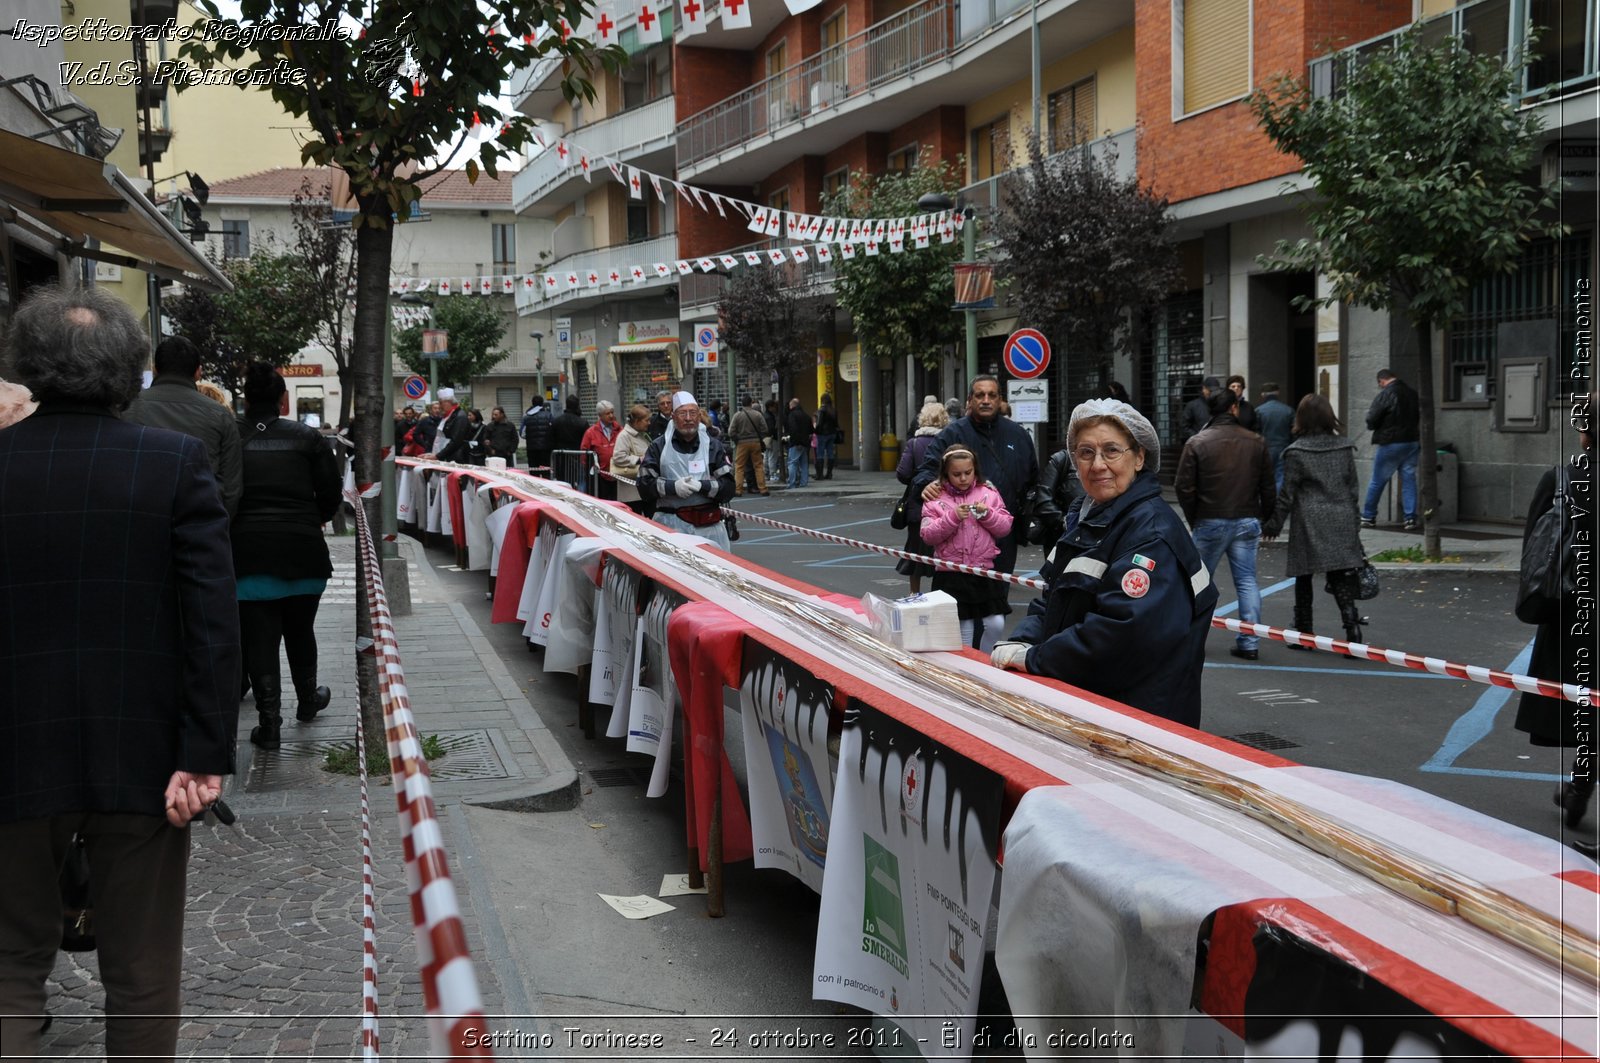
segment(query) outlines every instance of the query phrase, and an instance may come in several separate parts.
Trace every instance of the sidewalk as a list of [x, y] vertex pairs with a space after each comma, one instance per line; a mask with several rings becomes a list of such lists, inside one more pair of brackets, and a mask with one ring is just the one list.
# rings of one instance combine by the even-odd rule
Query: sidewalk
[[[317, 619], [322, 681], [334, 692], [330, 705], [311, 725], [294, 723], [292, 696], [285, 696], [283, 746], [276, 752], [258, 751], [247, 739], [257, 717], [250, 697], [240, 710], [238, 773], [229, 780], [226, 799], [239, 817], [234, 829], [212, 824], [193, 828], [184, 965], [184, 1021], [180, 1030], [179, 1057], [234, 1059], [359, 1057], [362, 971], [360, 798], [358, 779], [321, 771], [322, 753], [331, 745], [355, 740], [356, 688], [352, 652], [357, 602], [353, 536], [329, 538], [335, 569]], [[475, 852], [459, 806], [463, 801], [505, 808], [576, 801], [577, 772], [462, 602], [443, 586], [417, 542], [400, 539], [412, 586], [412, 614], [395, 622], [418, 731], [439, 737], [451, 753], [431, 766], [433, 786], [468, 940], [476, 945], [500, 934], [496, 914], [477, 910], [466, 877], [475, 873]], [[429, 1043], [393, 793], [386, 782], [369, 786], [377, 911], [381, 1047], [385, 1058], [427, 1054]], [[54, 974], [50, 1010], [55, 1019], [40, 1048], [45, 1058], [103, 1054], [103, 1001], [94, 954], [62, 954]], [[507, 992], [494, 964], [474, 956], [486, 1013], [522, 999], [520, 986]]]

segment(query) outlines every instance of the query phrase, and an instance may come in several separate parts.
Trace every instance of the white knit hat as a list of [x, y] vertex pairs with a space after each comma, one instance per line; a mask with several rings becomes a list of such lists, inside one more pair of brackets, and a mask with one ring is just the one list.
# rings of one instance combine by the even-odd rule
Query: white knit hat
[[1130, 436], [1145, 453], [1145, 468], [1153, 473], [1159, 471], [1161, 448], [1159, 436], [1150, 421], [1134, 407], [1119, 400], [1103, 398], [1089, 400], [1082, 403], [1074, 409], [1069, 421], [1067, 438], [1070, 446], [1075, 445], [1080, 421], [1093, 417], [1109, 417], [1118, 420]]
[[452, 388], [446, 387], [438, 390], [437, 398], [441, 401], [455, 401], [455, 393]]

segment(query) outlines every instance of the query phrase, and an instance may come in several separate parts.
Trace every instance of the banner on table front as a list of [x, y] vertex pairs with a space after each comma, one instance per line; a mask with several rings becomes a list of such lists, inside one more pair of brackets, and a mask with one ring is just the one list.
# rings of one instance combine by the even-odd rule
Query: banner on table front
[[828, 844], [830, 812], [834, 783], [828, 756], [828, 729], [833, 700], [832, 687], [752, 638], [744, 641], [738, 700], [742, 717], [749, 790], [749, 805], [756, 866], [784, 869], [820, 894]]
[[[970, 1045], [984, 955], [984, 936], [994, 883], [1003, 785], [1001, 777], [866, 705], [848, 712], [840, 747], [815, 956], [813, 997], [849, 1003], [894, 1019], [924, 1052], [950, 1054], [943, 1044]], [[946, 1019], [961, 1028], [959, 1041], [942, 1035]]]

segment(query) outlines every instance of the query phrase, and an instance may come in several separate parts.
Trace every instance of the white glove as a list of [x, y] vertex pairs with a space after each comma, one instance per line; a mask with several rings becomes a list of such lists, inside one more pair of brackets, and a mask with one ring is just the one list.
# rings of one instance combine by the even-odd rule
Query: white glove
[[687, 498], [701, 491], [701, 480], [691, 477], [682, 477], [675, 481], [673, 487], [678, 497]]
[[991, 664], [997, 668], [1026, 671], [1026, 655], [1031, 646], [1024, 642], [1004, 641], [996, 644], [991, 653]]

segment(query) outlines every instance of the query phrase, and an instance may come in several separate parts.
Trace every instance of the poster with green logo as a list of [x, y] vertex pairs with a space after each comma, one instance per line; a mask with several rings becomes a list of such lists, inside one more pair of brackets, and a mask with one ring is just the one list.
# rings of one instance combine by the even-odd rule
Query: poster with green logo
[[994, 887], [1003, 781], [1000, 776], [870, 706], [857, 706], [847, 713], [841, 739], [815, 957], [813, 996], [855, 1005], [890, 1018], [905, 1034], [905, 1043], [929, 1057], [948, 1053], [945, 1021], [959, 1024], [961, 1045], [970, 1044], [984, 953], [984, 934]]

